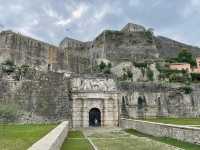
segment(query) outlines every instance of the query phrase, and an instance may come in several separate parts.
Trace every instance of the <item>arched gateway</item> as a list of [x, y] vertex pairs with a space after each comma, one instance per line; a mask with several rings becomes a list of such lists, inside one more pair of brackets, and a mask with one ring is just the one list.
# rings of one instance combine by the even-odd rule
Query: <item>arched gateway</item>
[[92, 108], [89, 112], [89, 126], [96, 127], [101, 126], [101, 113], [99, 109], [97, 108]]
[[113, 79], [108, 77], [108, 78], [92, 76], [80, 77], [78, 76], [73, 78], [71, 81], [71, 94], [72, 104], [71, 102], [72, 108], [72, 127], [77, 128], [82, 127], [86, 127], [111, 126], [117, 126], [118, 124], [118, 92], [115, 83]]

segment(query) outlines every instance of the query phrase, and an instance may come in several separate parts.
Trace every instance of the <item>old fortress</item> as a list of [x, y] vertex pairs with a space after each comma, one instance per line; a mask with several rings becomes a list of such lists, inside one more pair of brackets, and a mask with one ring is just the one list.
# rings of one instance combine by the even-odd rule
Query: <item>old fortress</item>
[[[152, 29], [147, 29], [140, 25], [129, 23], [119, 31], [109, 30], [105, 30], [92, 41], [84, 42], [67, 37], [60, 42], [59, 46], [55, 46], [11, 31], [1, 31], [0, 36], [0, 104], [9, 105], [16, 105], [20, 112], [15, 121], [22, 122], [56, 122], [69, 119], [71, 127], [106, 126], [118, 126], [120, 117], [138, 118], [168, 116], [177, 117], [200, 117], [200, 103], [199, 99], [200, 95], [200, 88], [199, 84], [190, 84], [190, 93], [185, 90], [187, 85], [181, 81], [185, 79], [186, 75], [179, 72], [169, 72], [172, 70], [186, 70], [190, 73], [200, 73], [200, 55], [200, 48], [178, 42], [162, 36], [155, 36]], [[192, 68], [189, 63], [172, 63], [166, 68], [166, 59], [177, 56], [182, 48], [188, 49], [196, 59], [198, 65]], [[174, 83], [176, 78], [182, 82]]]

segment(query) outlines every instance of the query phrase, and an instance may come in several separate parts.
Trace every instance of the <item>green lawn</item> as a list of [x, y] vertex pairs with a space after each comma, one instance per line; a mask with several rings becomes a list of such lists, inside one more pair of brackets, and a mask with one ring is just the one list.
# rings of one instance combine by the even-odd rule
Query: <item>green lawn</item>
[[92, 150], [92, 147], [87, 139], [86, 140], [81, 131], [69, 131], [68, 136], [62, 146], [61, 150]]
[[148, 121], [162, 123], [170, 124], [183, 125], [200, 125], [200, 118], [153, 118], [151, 119], [145, 119], [145, 121]]
[[15, 124], [3, 125], [1, 123], [0, 128], [0, 149], [3, 150], [25, 150], [38, 140], [45, 135], [52, 129], [57, 125], [43, 125], [45, 124], [37, 125], [17, 125]]
[[149, 135], [144, 134], [132, 129], [129, 129], [125, 130], [125, 131], [136, 136], [141, 137], [147, 137], [153, 140], [154, 140], [164, 143], [171, 145], [187, 150], [200, 150], [200, 146], [198, 145], [193, 144], [185, 142], [179, 141], [175, 139], [164, 137], [156, 137]]

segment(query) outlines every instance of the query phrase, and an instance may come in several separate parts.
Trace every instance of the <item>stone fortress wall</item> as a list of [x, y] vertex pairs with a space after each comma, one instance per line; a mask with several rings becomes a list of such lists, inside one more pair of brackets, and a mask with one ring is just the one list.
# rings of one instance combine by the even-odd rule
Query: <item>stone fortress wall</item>
[[[172, 84], [166, 85], [151, 82], [115, 83], [112, 78], [86, 75], [80, 73], [92, 73], [93, 68], [96, 64], [96, 60], [102, 58], [112, 62], [113, 66], [125, 60], [134, 61], [138, 59], [152, 58], [157, 59], [162, 54], [160, 50], [165, 47], [176, 48], [181, 47], [181, 43], [177, 46], [176, 44], [170, 45], [171, 41], [167, 42], [162, 45], [163, 40], [158, 42], [155, 38], [150, 44], [143, 28], [127, 28], [128, 31], [105, 31], [101, 34], [92, 42], [82, 42], [67, 38], [62, 41], [59, 48], [10, 31], [5, 31], [0, 33], [0, 63], [10, 59], [14, 61], [16, 65], [27, 64], [36, 68], [31, 70], [28, 74], [19, 81], [12, 79], [12, 75], [7, 75], [0, 71], [0, 104], [15, 104], [19, 106], [21, 111], [20, 116], [18, 121], [23, 122], [37, 122], [69, 120], [72, 126], [88, 126], [88, 118], [89, 112], [93, 107], [99, 109], [102, 115], [102, 125], [118, 125], [118, 118], [120, 115], [131, 118], [163, 116], [190, 117], [200, 117], [199, 89], [199, 85], [193, 85], [193, 90], [191, 94], [186, 94], [179, 88], [183, 85], [178, 86]], [[80, 76], [68, 75], [67, 72], [72, 72]], [[112, 91], [108, 88], [117, 86]], [[198, 48], [194, 50], [197, 52]]]
[[146, 31], [144, 27], [138, 25], [132, 24], [127, 24], [121, 31], [105, 30], [92, 41], [90, 42], [83, 42], [72, 39], [67, 37], [60, 43], [60, 47], [64, 49], [66, 54], [69, 59], [68, 60], [69, 65], [72, 72], [80, 73], [89, 72], [92, 68], [96, 66], [96, 60], [100, 58], [102, 59], [106, 59], [110, 61], [116, 66], [119, 62], [124, 62], [124, 59], [131, 61], [136, 61], [141, 59], [152, 58], [158, 58], [159, 54], [153, 39], [151, 42], [149, 38], [146, 34]]
[[43, 71], [52, 70], [57, 71], [67, 69], [67, 67], [64, 63], [64, 50], [58, 47], [39, 41], [25, 36], [18, 33], [15, 33], [11, 31], [2, 31], [0, 34], [0, 63], [1, 63], [7, 60], [12, 60], [17, 65], [23, 65], [25, 64], [36, 68]]
[[124, 117], [131, 118], [135, 118], [158, 117], [191, 117], [195, 118], [196, 117], [200, 117], [200, 104], [199, 99], [200, 95], [199, 91], [200, 89], [199, 85], [194, 85], [192, 86], [193, 92], [190, 94], [185, 94], [183, 90], [181, 88], [185, 85], [179, 84], [167, 84], [153, 83], [149, 82], [151, 83], [122, 83], [118, 84], [118, 88], [121, 92], [120, 104], [119, 109], [120, 107], [121, 112], [120, 114]]
[[6, 75], [0, 73], [0, 105], [9, 105], [17, 109], [16, 116], [16, 122], [32, 123], [35, 122], [37, 123], [42, 122], [58, 122], [62, 120], [66, 120], [66, 119], [70, 121], [71, 117], [71, 113], [70, 106], [71, 108], [71, 103], [69, 95], [69, 83], [70, 81], [68, 77], [66, 77], [64, 73], [48, 72], [43, 72], [35, 70], [29, 70], [23, 78], [23, 80], [18, 81], [11, 79], [4, 78]]
[[92, 108], [98, 108], [101, 113], [101, 125], [107, 126], [118, 125], [118, 121], [119, 117], [134, 118], [159, 117], [200, 117], [200, 104], [199, 100], [200, 94], [199, 92], [200, 88], [199, 84], [192, 85], [193, 91], [191, 94], [186, 94], [179, 88], [183, 85], [164, 84], [154, 83], [130, 83], [122, 82], [116, 83], [112, 78], [108, 78], [101, 76], [87, 75], [73, 75], [69, 77], [64, 73], [60, 73], [50, 72], [46, 73], [35, 70], [31, 70], [21, 81], [8, 80], [1, 76], [0, 83], [0, 104], [13, 105], [17, 105], [19, 110], [18, 122], [56, 122], [68, 119], [70, 123], [70, 126], [77, 127], [88, 127], [89, 123], [89, 113]]

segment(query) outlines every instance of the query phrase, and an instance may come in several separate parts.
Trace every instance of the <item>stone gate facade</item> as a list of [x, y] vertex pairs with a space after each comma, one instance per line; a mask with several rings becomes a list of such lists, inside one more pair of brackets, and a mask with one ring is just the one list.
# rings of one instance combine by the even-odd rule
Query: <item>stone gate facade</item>
[[96, 109], [100, 111], [100, 118], [95, 118], [95, 115], [92, 119], [96, 119], [97, 123], [102, 126], [117, 126], [118, 124], [119, 117], [118, 110], [118, 94], [116, 86], [114, 80], [109, 78], [104, 78], [82, 77], [74, 77], [76, 78], [72, 78], [71, 82], [72, 92], [71, 90], [72, 106], [72, 126], [75, 127], [89, 127], [91, 121], [96, 121], [94, 120], [90, 120], [90, 116], [89, 115], [92, 109]]

